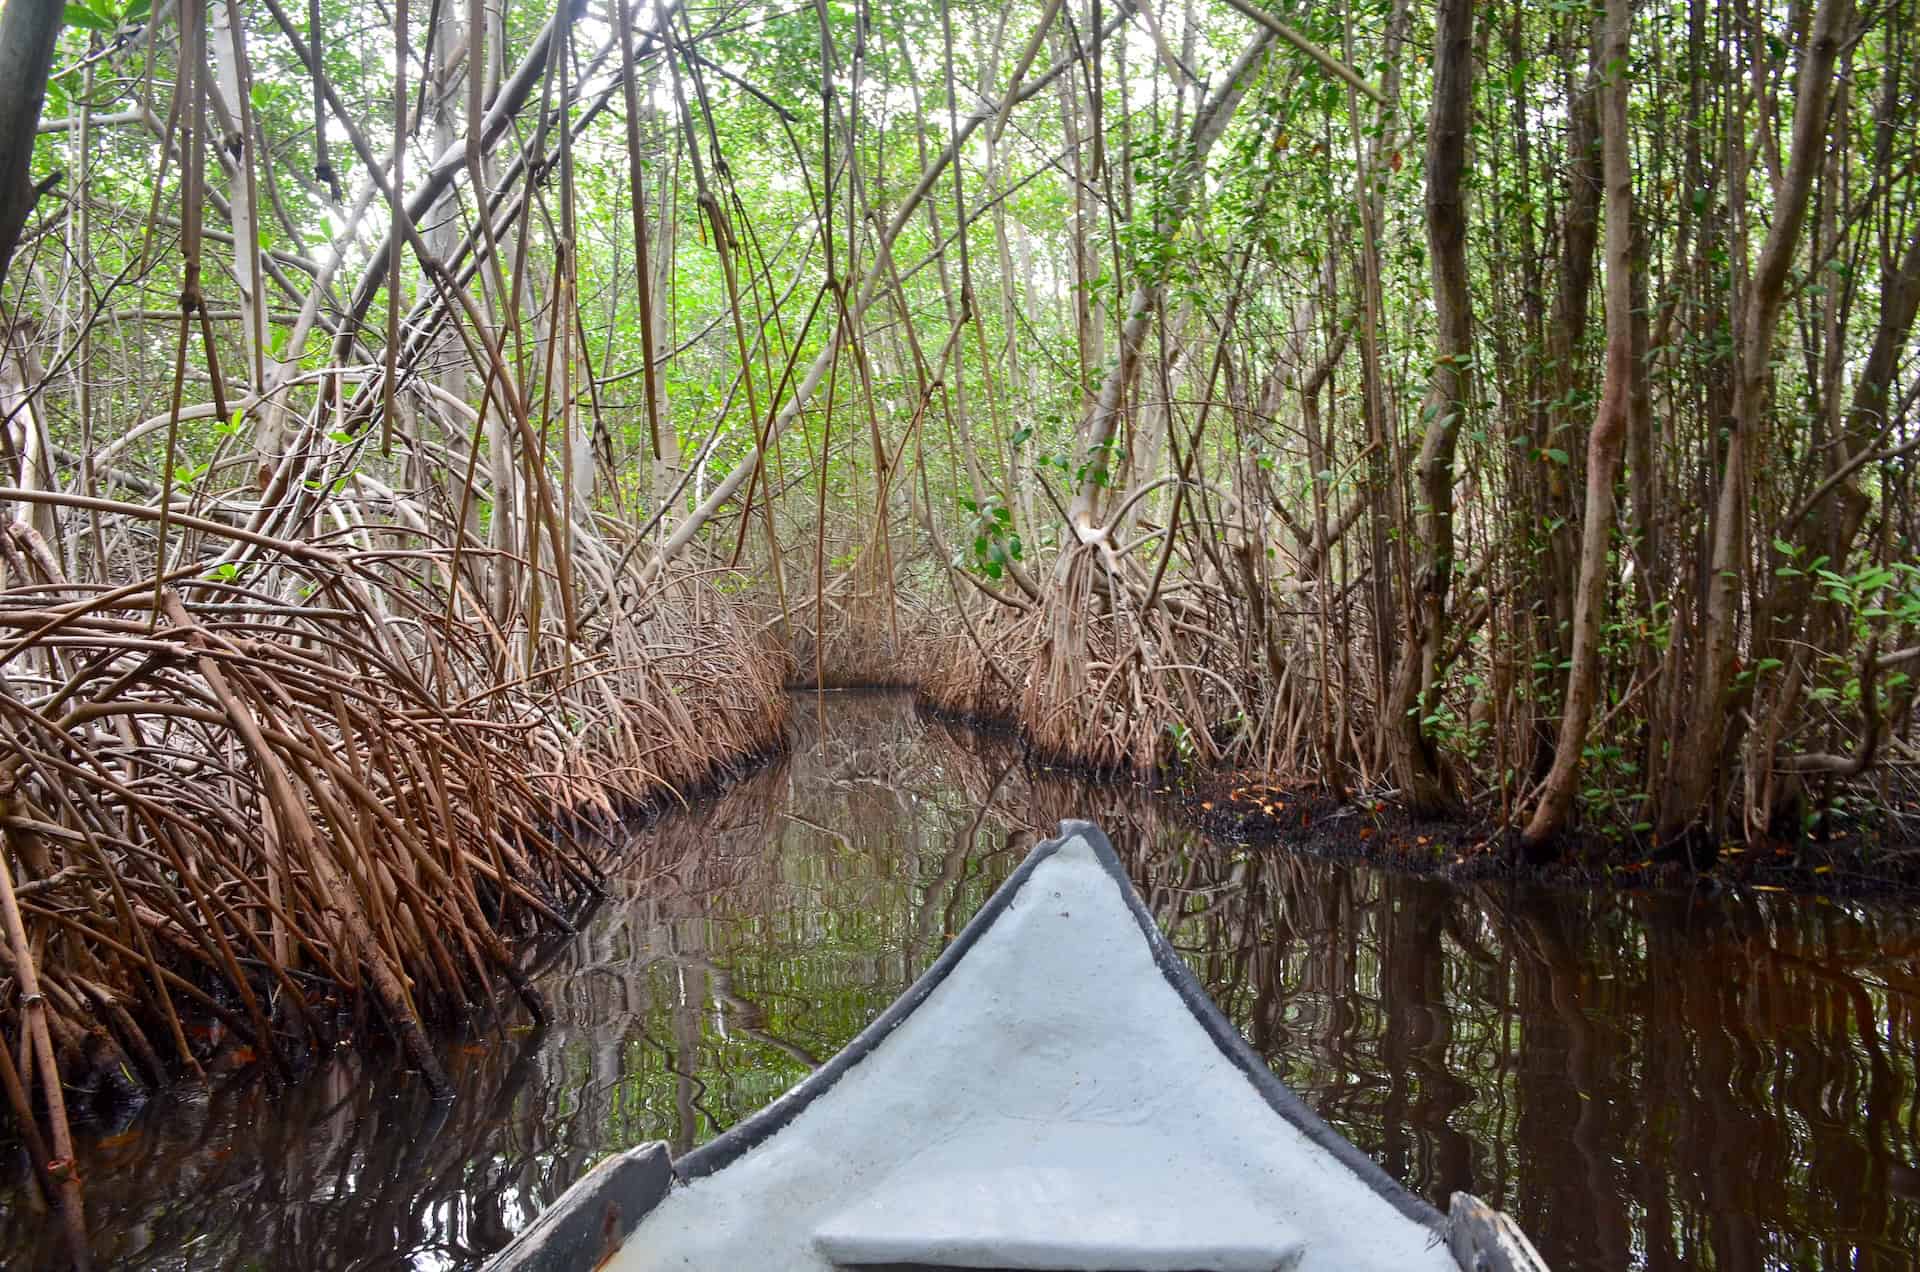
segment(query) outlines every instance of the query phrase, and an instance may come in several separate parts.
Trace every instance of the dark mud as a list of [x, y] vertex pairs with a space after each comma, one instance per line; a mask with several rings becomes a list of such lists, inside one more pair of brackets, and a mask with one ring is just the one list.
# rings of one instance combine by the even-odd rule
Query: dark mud
[[1920, 900], [1920, 839], [1897, 812], [1883, 828], [1850, 827], [1826, 839], [1770, 837], [1753, 844], [1707, 842], [1697, 836], [1684, 843], [1663, 845], [1653, 836], [1631, 832], [1569, 834], [1540, 854], [1529, 854], [1515, 831], [1489, 818], [1436, 819], [1415, 815], [1394, 803], [1390, 794], [1341, 798], [1319, 789], [1273, 785], [1250, 773], [1203, 778], [1166, 790], [1208, 835], [1338, 860], [1352, 860], [1460, 883], [1519, 879], [1554, 887], [1707, 891], [1738, 888], [1838, 897]]
[[1394, 792], [1338, 794], [1323, 787], [1279, 784], [1258, 773], [1163, 773], [1144, 783], [1130, 770], [1102, 769], [1034, 750], [1011, 719], [955, 714], [920, 701], [920, 715], [998, 738], [1017, 748], [1029, 765], [1089, 783], [1138, 787], [1176, 804], [1197, 828], [1211, 836], [1249, 845], [1275, 846], [1329, 860], [1353, 861], [1459, 883], [1524, 880], [1551, 887], [1700, 892], [1732, 887], [1833, 897], [1920, 901], [1920, 803], [1832, 818], [1826, 831], [1798, 836], [1774, 835], [1750, 845], [1695, 834], [1669, 845], [1635, 827], [1574, 831], [1539, 850], [1524, 847], [1517, 830], [1486, 814], [1448, 818], [1417, 815], [1395, 803]]

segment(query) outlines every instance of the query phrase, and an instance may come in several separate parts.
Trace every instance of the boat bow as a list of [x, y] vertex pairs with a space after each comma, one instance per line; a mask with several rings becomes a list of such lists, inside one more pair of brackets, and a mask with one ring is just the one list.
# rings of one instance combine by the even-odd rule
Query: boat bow
[[1105, 834], [1088, 822], [1063, 822], [1059, 838], [1038, 845], [911, 989], [829, 1062], [770, 1106], [672, 1165], [672, 1188], [659, 1188], [662, 1151], [650, 1145], [613, 1160], [634, 1187], [583, 1180], [491, 1265], [497, 1272], [602, 1266], [613, 1270], [911, 1268], [1227, 1272], [1371, 1268], [1527, 1272], [1544, 1267], [1512, 1222], [1462, 1193], [1451, 1219], [1400, 1185], [1311, 1111], [1270, 1070], [1208, 996], [1143, 906]]

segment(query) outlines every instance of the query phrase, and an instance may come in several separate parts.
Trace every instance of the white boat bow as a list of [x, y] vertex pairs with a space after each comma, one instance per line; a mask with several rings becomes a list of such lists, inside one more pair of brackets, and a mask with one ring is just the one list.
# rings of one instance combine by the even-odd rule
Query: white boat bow
[[618, 1155], [581, 1180], [488, 1266], [496, 1272], [612, 1272], [957, 1268], [1116, 1272], [1257, 1272], [1376, 1269], [1412, 1272], [1545, 1272], [1537, 1254], [1506, 1217], [1459, 1193], [1449, 1217], [1406, 1190], [1312, 1112], [1277, 1078], [1214, 1005], [1141, 903], [1105, 835], [1089, 822], [1069, 822], [1030, 855], [910, 990], [827, 1064], [761, 1112], [674, 1163], [659, 1144]]

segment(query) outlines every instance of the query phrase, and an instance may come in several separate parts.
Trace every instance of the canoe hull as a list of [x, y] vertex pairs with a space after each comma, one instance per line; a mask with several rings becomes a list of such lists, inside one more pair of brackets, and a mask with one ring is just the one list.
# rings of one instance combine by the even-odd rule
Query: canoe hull
[[[660, 1151], [652, 1146], [614, 1159], [639, 1185], [631, 1194], [590, 1174], [532, 1229], [489, 1264], [498, 1272], [606, 1266], [613, 1272], [687, 1269], [889, 1267], [1100, 1269], [1115, 1272], [1273, 1272], [1278, 1268], [1526, 1269], [1517, 1245], [1482, 1239], [1513, 1227], [1457, 1225], [1397, 1183], [1285, 1088], [1208, 996], [1142, 904], [1105, 836], [1088, 822], [1063, 822], [1060, 837], [1038, 846], [919, 980], [841, 1053], [769, 1107], [672, 1165], [674, 1186], [659, 1194]], [[636, 1219], [640, 1229], [608, 1259], [609, 1244]]]

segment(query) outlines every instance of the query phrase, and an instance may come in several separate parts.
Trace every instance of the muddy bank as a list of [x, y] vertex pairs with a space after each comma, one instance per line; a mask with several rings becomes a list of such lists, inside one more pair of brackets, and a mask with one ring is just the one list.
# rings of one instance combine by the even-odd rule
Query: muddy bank
[[1085, 781], [1140, 785], [1169, 800], [1189, 822], [1215, 839], [1370, 864], [1463, 884], [1495, 880], [1524, 880], [1559, 888], [1685, 890], [1739, 888], [1841, 897], [1920, 898], [1920, 807], [1879, 827], [1849, 825], [1829, 837], [1661, 846], [1654, 836], [1627, 828], [1564, 835], [1546, 854], [1527, 852], [1515, 828], [1488, 817], [1438, 818], [1415, 815], [1396, 802], [1393, 792], [1342, 795], [1310, 784], [1281, 782], [1257, 773], [1212, 773], [1169, 764], [1142, 780], [1129, 764], [1097, 766], [1076, 756], [1043, 753], [1013, 715], [982, 715], [953, 710], [919, 690], [915, 705], [927, 717], [1017, 742], [1028, 762]]
[[1524, 879], [1557, 887], [1686, 890], [1740, 888], [1838, 896], [1920, 897], [1920, 842], [1902, 832], [1853, 828], [1828, 840], [1762, 840], [1754, 844], [1724, 843], [1703, 853], [1691, 844], [1663, 848], [1652, 836], [1630, 832], [1566, 835], [1547, 859], [1529, 859], [1515, 830], [1490, 819], [1436, 819], [1411, 815], [1388, 795], [1341, 797], [1314, 788], [1271, 784], [1241, 773], [1170, 781], [1161, 788], [1177, 799], [1184, 814], [1211, 836], [1338, 859], [1356, 860], [1460, 883]]

